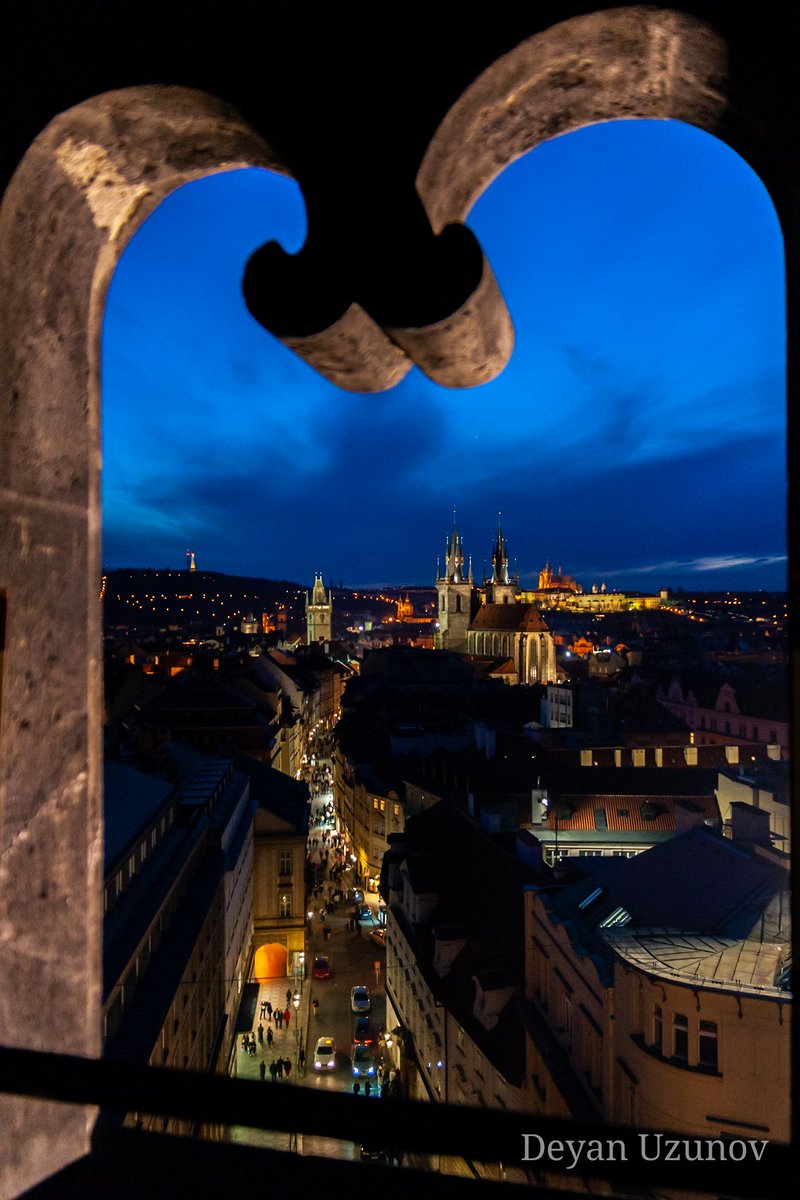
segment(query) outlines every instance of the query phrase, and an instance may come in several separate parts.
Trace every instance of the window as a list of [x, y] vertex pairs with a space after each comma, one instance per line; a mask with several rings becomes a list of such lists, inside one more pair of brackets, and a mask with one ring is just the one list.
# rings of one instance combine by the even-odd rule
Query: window
[[289, 875], [293, 873], [292, 850], [283, 850], [279, 852], [279, 875]]
[[688, 1018], [683, 1014], [673, 1013], [672, 1028], [673, 1037], [672, 1044], [672, 1056], [685, 1062], [688, 1061]]
[[393, 815], [395, 818], [399, 817], [400, 811], [400, 805], [396, 802], [393, 806]]
[[286, 918], [291, 917], [291, 894], [287, 893], [281, 893], [279, 897], [279, 916], [282, 918]]
[[663, 1015], [661, 1006], [656, 1005], [653, 1009], [652, 1036], [652, 1046], [660, 1053], [662, 1052], [663, 1042]]
[[698, 1065], [716, 1071], [718, 1067], [718, 1030], [715, 1022], [701, 1020], [699, 1024], [698, 1047]]

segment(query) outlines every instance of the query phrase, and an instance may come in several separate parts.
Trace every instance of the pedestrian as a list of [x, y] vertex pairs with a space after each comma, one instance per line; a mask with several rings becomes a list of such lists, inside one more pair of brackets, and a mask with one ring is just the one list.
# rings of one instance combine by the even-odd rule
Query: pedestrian
[[285, 1078], [289, 1079], [291, 1072], [291, 1062], [289, 1058], [283, 1059], [283, 1069]]
[[312, 1000], [312, 1005], [313, 1015], [316, 1016], [318, 1015], [319, 1003], [318, 998], [314, 997]]
[[271, 1049], [274, 1038], [273, 1032], [270, 1026], [267, 1030], [266, 1040], [269, 1048]]
[[300, 1070], [305, 1071], [305, 1051], [303, 1046], [301, 1045], [298, 1052], [298, 1065]]
[[258, 1040], [259, 1044], [263, 1044], [264, 1031], [264, 1027], [262, 1023], [260, 1023], [257, 1030]]
[[278, 1057], [276, 1061], [276, 1065], [277, 1075], [278, 1078], [283, 1078], [284, 1063], [282, 1058]]
[[266, 1072], [266, 1062], [262, 1059], [260, 1063], [259, 1070], [261, 1082], [265, 1080]]
[[288, 1007], [284, 1010], [283, 1019], [287, 1029], [288, 1030], [291, 1014], [291, 1013]]
[[272, 1081], [275, 1082], [277, 1077], [277, 1064], [274, 1058], [271, 1062], [269, 1069]]
[[291, 1004], [292, 998], [292, 993], [291, 988], [287, 988], [286, 995], [286, 1002], [287, 1008]]
[[360, 1085], [358, 1081], [354, 1081], [352, 1088], [352, 1093], [358, 1095], [360, 1092]]
[[280, 1009], [276, 1009], [276, 1023], [279, 1029], [281, 1029], [283, 1024], [284, 1014]]
[[265, 1003], [267, 1016], [270, 1017], [272, 1016], [272, 1007], [271, 1003], [268, 999]]
[[262, 1000], [260, 1007], [260, 1019], [264, 1019], [266, 1015], [266, 1010], [267, 1002]]
[[371, 1084], [368, 1079], [365, 1083], [364, 1088], [365, 1095], [368, 1097], [371, 1093]]

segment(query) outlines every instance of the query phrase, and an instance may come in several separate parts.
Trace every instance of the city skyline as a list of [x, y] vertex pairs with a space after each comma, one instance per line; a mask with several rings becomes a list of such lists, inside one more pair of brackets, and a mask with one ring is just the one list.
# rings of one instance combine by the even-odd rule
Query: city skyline
[[296, 252], [306, 235], [302, 201], [295, 183], [258, 170], [211, 177], [172, 195], [133, 239], [111, 284], [104, 330], [104, 560], [108, 566], [182, 567], [187, 546], [203, 569], [310, 582], [316, 572], [351, 585], [432, 583], [454, 508], [477, 576], [490, 556], [498, 512], [523, 585], [530, 587], [547, 559], [585, 586], [779, 589], [786, 585], [783, 283], [780, 231], [764, 186], [732, 151], [706, 134], [674, 122], [612, 122], [548, 142], [506, 170], [478, 201], [468, 219], [496, 274], [515, 323], [518, 345], [499, 379], [479, 388], [447, 392], [414, 370], [394, 391], [372, 397], [343, 392], [318, 376], [251, 320], [239, 292], [239, 278], [249, 252], [272, 237]]

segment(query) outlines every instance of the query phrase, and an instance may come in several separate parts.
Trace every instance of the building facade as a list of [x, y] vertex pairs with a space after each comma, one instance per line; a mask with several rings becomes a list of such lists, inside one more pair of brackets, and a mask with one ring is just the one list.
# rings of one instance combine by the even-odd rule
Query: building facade
[[311, 593], [306, 593], [306, 622], [307, 634], [306, 639], [309, 646], [330, 642], [332, 637], [332, 593], [330, 589], [326, 592], [321, 574], [317, 574]]

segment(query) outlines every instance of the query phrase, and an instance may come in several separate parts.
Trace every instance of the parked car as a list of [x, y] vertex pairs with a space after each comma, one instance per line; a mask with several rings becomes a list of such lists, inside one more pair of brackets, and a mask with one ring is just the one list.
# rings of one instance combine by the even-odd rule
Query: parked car
[[336, 1044], [334, 1039], [329, 1037], [321, 1037], [317, 1040], [314, 1052], [313, 1065], [315, 1070], [322, 1071], [335, 1069], [336, 1065]]
[[312, 968], [312, 977], [319, 979], [325, 979], [330, 978], [332, 971], [329, 957], [325, 955], [315, 956]]
[[347, 894], [347, 899], [354, 903], [364, 903], [364, 892], [360, 889], [350, 889]]
[[353, 1076], [358, 1078], [365, 1077], [375, 1077], [376, 1073], [376, 1066], [373, 1054], [368, 1046], [360, 1044], [354, 1047], [352, 1057], [352, 1072]]
[[370, 1019], [368, 1015], [360, 1015], [356, 1017], [354, 1028], [353, 1039], [354, 1045], [359, 1043], [370, 1045], [374, 1040], [374, 1031]]
[[386, 941], [386, 929], [380, 926], [379, 928], [372, 930], [369, 935], [370, 939], [374, 942], [383, 947], [385, 947]]
[[373, 915], [371, 907], [365, 903], [360, 903], [355, 906], [355, 917], [360, 922], [364, 921], [369, 922], [373, 921]]
[[368, 989], [362, 985], [356, 985], [351, 992], [351, 1011], [357, 1014], [365, 1014], [371, 1012], [371, 1001]]

